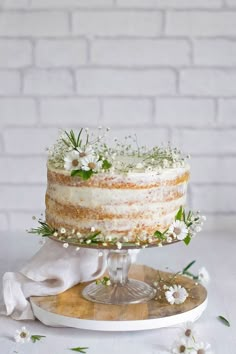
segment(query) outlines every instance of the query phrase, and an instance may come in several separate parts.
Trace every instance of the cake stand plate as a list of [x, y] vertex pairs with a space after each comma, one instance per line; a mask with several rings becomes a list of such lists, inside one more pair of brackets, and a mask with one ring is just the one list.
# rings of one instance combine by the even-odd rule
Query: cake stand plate
[[[156, 298], [145, 303], [122, 305], [111, 305], [95, 303], [87, 300], [82, 297], [83, 288], [90, 283], [79, 284], [68, 290], [58, 295], [42, 297], [31, 297], [30, 299], [35, 317], [39, 319], [45, 325], [57, 327], [72, 327], [81, 329], [105, 331], [128, 331], [145, 330], [172, 326], [190, 321], [192, 322], [198, 319], [206, 308], [207, 304], [207, 291], [203, 286], [186, 277], [178, 275], [175, 280], [177, 284], [184, 286], [189, 291], [189, 296], [183, 304], [179, 305], [171, 305], [164, 299], [159, 299], [158, 292]], [[144, 281], [150, 285], [160, 277], [163, 279], [170, 279], [174, 274], [159, 271], [144, 265], [133, 265], [130, 270], [129, 275], [132, 278]]]

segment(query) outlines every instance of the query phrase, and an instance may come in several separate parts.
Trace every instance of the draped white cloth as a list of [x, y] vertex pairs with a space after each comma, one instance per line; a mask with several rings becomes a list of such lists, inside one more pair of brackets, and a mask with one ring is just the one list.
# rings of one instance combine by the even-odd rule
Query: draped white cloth
[[3, 275], [3, 295], [5, 306], [4, 313], [17, 320], [35, 319], [29, 300], [29, 296], [39, 296], [54, 295], [62, 292], [81, 282], [89, 281], [97, 278], [103, 274], [106, 268], [106, 259], [107, 251], [81, 248], [77, 251], [75, 246], [69, 246], [66, 250], [61, 244], [48, 239], [42, 247], [19, 272], [8, 272]]

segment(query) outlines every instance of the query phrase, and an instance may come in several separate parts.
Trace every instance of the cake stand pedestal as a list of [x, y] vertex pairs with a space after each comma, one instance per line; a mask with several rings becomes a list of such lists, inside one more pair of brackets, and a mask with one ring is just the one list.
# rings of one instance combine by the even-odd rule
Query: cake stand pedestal
[[[152, 329], [172, 326], [189, 321], [195, 321], [201, 316], [207, 305], [207, 291], [203, 286], [186, 277], [178, 275], [175, 279], [177, 284], [179, 284], [188, 290], [189, 296], [183, 304], [177, 305], [171, 305], [164, 299], [159, 299], [158, 290], [155, 297], [148, 302], [119, 305], [104, 304], [88, 301], [82, 295], [83, 291], [90, 283], [82, 283], [56, 296], [36, 297], [31, 297], [30, 299], [35, 316], [43, 323], [50, 326], [59, 326], [102, 331], [131, 331]], [[161, 276], [162, 279], [170, 279], [174, 274], [159, 271], [143, 265], [132, 265], [129, 273], [131, 277], [136, 280], [143, 281], [150, 286]]]

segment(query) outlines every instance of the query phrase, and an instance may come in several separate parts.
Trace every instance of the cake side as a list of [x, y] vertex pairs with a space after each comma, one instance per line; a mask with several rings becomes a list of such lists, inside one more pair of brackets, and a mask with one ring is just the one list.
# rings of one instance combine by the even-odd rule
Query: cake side
[[98, 230], [104, 240], [116, 239], [120, 241], [127, 241], [134, 242], [138, 239], [148, 237], [151, 243], [153, 233], [157, 230], [164, 231], [173, 221], [177, 212], [181, 206], [185, 205], [187, 186], [189, 175], [189, 164], [182, 167], [164, 169], [160, 172], [153, 171], [122, 173], [99, 173], [94, 175], [88, 180], [83, 180], [79, 177], [71, 176], [68, 171], [57, 169], [48, 164], [48, 186], [46, 196], [46, 222], [56, 229], [62, 228], [67, 230], [68, 237], [71, 233], [87, 234], [92, 230]]

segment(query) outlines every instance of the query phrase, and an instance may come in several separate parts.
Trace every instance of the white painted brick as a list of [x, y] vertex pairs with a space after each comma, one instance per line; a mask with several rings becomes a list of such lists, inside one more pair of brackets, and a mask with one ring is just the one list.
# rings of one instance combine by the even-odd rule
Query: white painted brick
[[86, 95], [90, 94], [97, 95], [146, 95], [167, 94], [171, 94], [175, 93], [175, 74], [170, 70], [143, 70], [139, 71], [123, 70], [99, 69], [82, 69], [77, 71], [77, 93], [81, 95]]
[[225, 0], [226, 4], [231, 7], [236, 7], [236, 3], [235, 0]]
[[67, 9], [72, 8], [78, 8], [83, 7], [88, 8], [110, 6], [113, 4], [113, 0], [39, 0], [31, 0], [31, 2], [30, 6], [33, 8], [43, 8], [47, 9], [56, 8], [63, 8]]
[[72, 67], [87, 63], [86, 62], [87, 53], [87, 46], [85, 40], [82, 39], [78, 40], [66, 40], [59, 39], [55, 40], [40, 40], [36, 45], [35, 53], [36, 59], [36, 65], [43, 67]]
[[0, 67], [11, 68], [19, 68], [27, 66], [31, 64], [32, 62], [32, 50], [30, 42], [26, 40], [8, 40], [0, 39]]
[[[204, 232], [212, 231], [221, 232], [225, 233], [230, 232], [230, 233], [236, 229], [236, 213], [228, 214], [229, 215], [221, 214], [209, 214], [205, 213], [206, 217], [207, 217], [206, 221], [204, 225]], [[225, 238], [224, 241], [225, 243]]]
[[190, 50], [188, 42], [184, 40], [167, 40], [163, 39], [157, 40], [136, 40], [98, 40], [93, 42], [91, 50], [91, 61], [96, 64], [123, 66], [129, 66], [127, 65], [136, 66], [142, 65], [153, 66], [162, 65], [166, 66], [170, 65], [174, 66], [185, 65], [189, 64], [190, 59], [189, 54]]
[[73, 81], [71, 73], [69, 71], [61, 69], [53, 70], [54, 71], [49, 70], [31, 69], [26, 72], [24, 76], [24, 87], [23, 89], [25, 94], [42, 95], [46, 96], [49, 95], [68, 95], [73, 93]]
[[18, 158], [15, 156], [10, 157], [6, 156], [2, 156], [0, 159], [0, 182], [3, 183], [46, 183], [46, 157], [22, 157]]
[[135, 100], [124, 98], [126, 99], [114, 99], [104, 100], [102, 122], [109, 126], [133, 126], [148, 124], [151, 120], [152, 109], [150, 101], [143, 99], [138, 100], [134, 99]]
[[161, 33], [162, 19], [161, 14], [157, 12], [144, 12], [134, 11], [130, 12], [118, 11], [109, 11], [89, 12], [85, 12], [81, 11], [73, 13], [73, 33], [78, 35], [99, 36], [132, 36], [136, 37], [143, 36], [155, 36]]
[[190, 161], [191, 169], [191, 179], [190, 183], [210, 183], [208, 184], [215, 183], [235, 183], [236, 179], [236, 169], [233, 167], [236, 166], [236, 158], [232, 157], [225, 156], [219, 157], [208, 157], [200, 156], [202, 157], [193, 156]]
[[172, 9], [178, 9], [185, 8], [183, 9], [206, 8], [217, 8], [221, 7], [223, 1], [219, 0], [117, 0], [117, 4], [120, 6], [124, 7], [141, 8], [147, 8], [152, 7], [150, 8]]
[[229, 129], [227, 130], [207, 130], [197, 129], [193, 130], [189, 129], [182, 129], [180, 130], [175, 130], [173, 134], [173, 142], [186, 153], [195, 154], [207, 154], [220, 155], [231, 154], [236, 152], [236, 130]]
[[219, 66], [236, 67], [236, 41], [234, 40], [221, 39], [213, 40], [207, 40], [204, 39], [200, 40], [194, 40], [194, 64], [200, 65], [211, 66]]
[[18, 94], [20, 91], [20, 76], [18, 72], [14, 71], [0, 71], [0, 96], [4, 96]]
[[236, 99], [229, 99], [223, 100], [223, 99], [219, 101], [219, 120], [222, 124], [223, 125], [228, 125], [235, 126], [236, 124]]
[[[37, 154], [42, 155], [46, 150], [46, 148], [50, 147], [55, 141], [59, 133], [58, 129], [52, 129], [29, 128], [25, 129], [21, 128], [10, 128], [4, 130], [3, 134], [4, 144], [6, 152], [16, 155], [23, 154], [28, 155]], [[11, 144], [13, 140], [14, 144]]]
[[0, 213], [0, 231], [4, 231], [8, 230], [8, 222], [7, 217], [5, 213]]
[[156, 103], [155, 116], [157, 124], [171, 126], [187, 126], [191, 127], [196, 126], [206, 126], [213, 125], [214, 121], [215, 112], [214, 111], [214, 104], [213, 100], [207, 99], [176, 98], [157, 98]]
[[215, 12], [179, 11], [177, 12], [169, 12], [167, 15], [166, 30], [166, 34], [170, 35], [179, 36], [232, 36], [236, 36], [236, 12], [225, 11]]
[[27, 8], [29, 4], [29, 0], [0, 0], [0, 8], [5, 9], [22, 9]]
[[80, 126], [84, 125], [94, 125], [98, 126], [98, 121], [100, 113], [99, 100], [91, 98], [69, 98], [67, 99], [51, 99], [43, 100], [41, 104], [41, 120], [43, 124], [48, 125], [53, 125], [57, 126], [64, 125], [76, 125]]
[[[45, 208], [41, 209], [37, 209], [37, 205], [33, 210], [29, 211], [19, 212], [21, 211], [15, 211], [9, 212], [9, 217], [10, 231], [25, 231], [38, 226], [36, 219], [34, 222], [32, 219], [33, 216], [40, 217], [42, 212]], [[29, 234], [26, 233], [26, 237], [29, 238], [25, 241], [27, 242], [26, 244], [28, 248], [29, 242], [31, 242], [31, 244], [34, 240], [40, 242], [41, 238], [40, 236], [38, 239], [37, 235]], [[31, 251], [32, 249], [32, 244], [30, 249]]]
[[193, 209], [200, 209], [203, 213], [208, 212], [215, 213], [213, 212], [224, 213], [227, 211], [236, 212], [236, 205], [235, 201], [236, 195], [236, 189], [230, 186], [222, 185], [217, 185], [213, 186], [207, 185], [209, 186], [192, 186], [192, 191]]
[[36, 105], [33, 99], [25, 98], [0, 98], [0, 127], [4, 126], [13, 125], [34, 125], [37, 121], [37, 116]]
[[44, 12], [4, 12], [0, 13], [0, 35], [5, 36], [12, 36], [16, 37], [27, 36], [33, 37], [44, 36], [61, 36], [69, 34], [69, 25], [68, 14], [61, 12]]
[[[135, 138], [135, 134], [136, 135], [139, 146], [143, 146], [144, 145], [150, 147], [152, 147], [158, 144], [158, 145], [162, 143], [166, 145], [169, 139], [167, 129], [151, 127], [150, 128], [146, 127], [145, 128], [141, 127], [132, 128], [132, 127], [128, 129], [124, 127], [125, 128], [113, 128], [107, 138], [108, 144], [114, 144], [114, 138], [118, 138], [117, 139], [122, 142], [125, 142], [125, 136], [130, 135], [134, 138]], [[136, 142], [132, 142], [129, 138], [128, 142], [136, 148], [137, 148]]]
[[43, 186], [6, 186], [0, 185], [0, 196], [1, 194], [0, 203], [0, 209], [9, 210], [27, 210], [44, 209], [45, 187]]
[[236, 95], [236, 71], [231, 70], [209, 69], [188, 69], [180, 71], [180, 93], [190, 95], [215, 96], [229, 96]]

